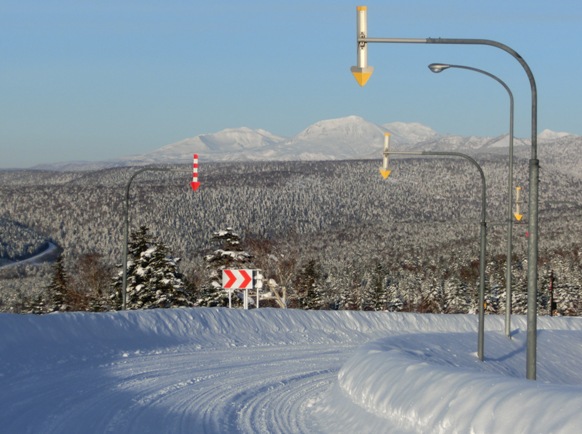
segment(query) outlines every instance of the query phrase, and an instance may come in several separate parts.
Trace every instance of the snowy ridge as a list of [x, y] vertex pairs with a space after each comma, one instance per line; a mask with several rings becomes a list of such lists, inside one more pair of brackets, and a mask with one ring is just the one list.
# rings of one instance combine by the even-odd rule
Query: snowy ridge
[[538, 139], [541, 141], [551, 141], [563, 138], [570, 136], [573, 136], [569, 133], [563, 132], [556, 132], [548, 129], [544, 129], [541, 133], [538, 134]]
[[[508, 147], [508, 136], [487, 137], [447, 135], [440, 134], [429, 127], [416, 122], [392, 122], [378, 125], [358, 116], [352, 115], [340, 118], [323, 120], [314, 123], [292, 137], [283, 137], [262, 129], [253, 129], [246, 127], [228, 128], [215, 133], [209, 133], [183, 139], [146, 153], [103, 162], [67, 162], [36, 166], [35, 169], [64, 170], [94, 170], [110, 167], [155, 164], [171, 164], [188, 162], [194, 153], [198, 153], [203, 161], [268, 161], [335, 160], [380, 158], [386, 132], [391, 133], [391, 145], [400, 150], [438, 150], [480, 152], [495, 152]], [[538, 136], [541, 141], [549, 142], [557, 140], [577, 140], [579, 136], [545, 130]], [[530, 140], [515, 138], [514, 145], [519, 148], [527, 147]]]
[[[378, 155], [383, 146], [385, 129], [358, 116], [351, 116], [343, 118], [320, 121], [310, 126], [292, 138], [284, 141], [270, 148], [271, 155], [278, 155], [277, 159], [288, 160], [337, 160], [355, 158], [368, 158]], [[252, 158], [263, 159], [264, 154], [255, 154]]]
[[409, 142], [422, 142], [436, 139], [441, 135], [429, 127], [415, 122], [408, 123], [402, 122], [392, 122], [384, 124], [382, 126], [394, 136], [399, 137], [403, 140]]
[[[391, 122], [380, 125], [370, 122], [359, 116], [352, 115], [345, 117], [318, 121], [290, 138], [281, 137], [264, 130], [252, 130], [246, 127], [229, 129], [212, 134], [206, 134], [183, 140], [138, 157], [134, 162], [144, 161], [151, 162], [174, 162], [187, 160], [191, 153], [200, 152], [207, 161], [319, 160], [334, 160], [380, 158], [386, 132], [391, 133], [391, 146], [404, 150], [494, 151], [500, 148], [507, 148], [509, 144], [508, 135], [493, 137], [442, 135], [425, 125], [415, 122]], [[577, 136], [545, 130], [539, 136], [540, 140], [550, 141]], [[529, 139], [514, 138], [514, 146], [520, 147], [529, 146]]]
[[164, 146], [161, 148], [145, 155], [145, 157], [153, 161], [160, 160], [188, 160], [193, 153], [203, 153], [209, 156], [218, 155], [228, 153], [241, 153], [249, 151], [253, 149], [267, 147], [283, 140], [283, 138], [270, 133], [261, 129], [255, 130], [245, 127], [240, 128], [229, 128], [213, 134], [205, 134], [190, 138], [185, 139], [175, 143]]
[[260, 309], [252, 311], [204, 308], [118, 312], [100, 314], [70, 313], [39, 316], [0, 314], [0, 400], [3, 404], [0, 423], [6, 432], [108, 432], [119, 433], [168, 432], [328, 432], [332, 433], [413, 432], [450, 433], [465, 432], [548, 432], [577, 433], [582, 423], [582, 375], [578, 366], [582, 353], [582, 318], [538, 318], [538, 382], [525, 380], [525, 317], [512, 318], [516, 331], [511, 341], [502, 335], [503, 317], [486, 316], [485, 363], [475, 357], [477, 317], [473, 315], [431, 315], [372, 312]]

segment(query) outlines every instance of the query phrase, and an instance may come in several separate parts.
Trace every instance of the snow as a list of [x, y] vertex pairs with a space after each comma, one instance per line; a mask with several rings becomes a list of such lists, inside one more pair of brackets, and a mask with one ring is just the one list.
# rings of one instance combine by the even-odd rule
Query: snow
[[537, 381], [525, 380], [526, 325], [524, 316], [512, 317], [512, 340], [504, 336], [503, 316], [486, 316], [485, 362], [476, 359], [477, 317], [473, 315], [434, 315], [370, 312], [200, 308], [99, 313], [61, 313], [41, 316], [0, 314], [0, 424], [3, 432], [18, 433], [108, 432], [113, 433], [236, 433], [357, 433], [577, 433], [582, 423], [582, 371], [579, 364], [582, 356], [582, 318], [538, 317]]
[[564, 132], [556, 132], [548, 129], [544, 129], [540, 134], [539, 132], [538, 139], [541, 140], [547, 140], [545, 141], [555, 140], [566, 137], [571, 135], [570, 133]]
[[[177, 142], [168, 144], [144, 154], [128, 156], [115, 160], [100, 162], [67, 162], [36, 166], [37, 169], [58, 170], [96, 170], [110, 167], [155, 164], [179, 164], [191, 161], [192, 154], [198, 153], [203, 162], [216, 161], [230, 162], [253, 161], [336, 160], [381, 158], [384, 144], [384, 133], [391, 133], [391, 146], [393, 150], [409, 150], [471, 151], [503, 148], [508, 146], [507, 135], [499, 137], [488, 137], [462, 136], [442, 134], [418, 122], [393, 122], [381, 124], [372, 123], [359, 116], [351, 115], [343, 117], [318, 121], [291, 137], [283, 137], [262, 129], [253, 129], [246, 127], [228, 128], [215, 133], [209, 133], [183, 139]], [[569, 133], [543, 130], [538, 137], [542, 141], [552, 141], [568, 137], [579, 138]], [[514, 138], [514, 146], [528, 146], [529, 140]]]
[[58, 251], [58, 247], [53, 243], [49, 241], [47, 248], [41, 252], [34, 256], [26, 259], [17, 261], [13, 261], [0, 265], [0, 268], [6, 268], [26, 264], [38, 264], [51, 259], [56, 255]]
[[429, 140], [434, 140], [438, 138], [439, 134], [431, 128], [416, 122], [390, 122], [382, 125], [391, 133], [401, 137], [408, 142], [423, 142]]

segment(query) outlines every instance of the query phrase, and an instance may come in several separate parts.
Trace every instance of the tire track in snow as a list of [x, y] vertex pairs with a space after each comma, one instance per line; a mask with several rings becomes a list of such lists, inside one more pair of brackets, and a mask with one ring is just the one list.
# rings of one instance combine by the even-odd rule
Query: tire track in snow
[[[282, 345], [203, 350], [187, 347], [149, 354], [124, 354], [118, 359], [96, 366], [84, 366], [56, 365], [35, 380], [34, 390], [45, 390], [54, 408], [51, 417], [37, 423], [45, 433], [77, 432], [144, 433], [144, 426], [148, 427], [147, 432], [248, 433], [321, 432], [310, 409], [336, 379], [338, 370], [347, 356], [345, 347], [326, 344], [322, 345]], [[35, 396], [28, 396], [29, 413], [16, 428], [25, 426], [25, 418], [33, 416], [33, 409], [39, 405]], [[68, 386], [83, 383], [79, 377], [89, 378], [98, 376], [100, 381], [87, 381], [87, 388], [80, 391]]]

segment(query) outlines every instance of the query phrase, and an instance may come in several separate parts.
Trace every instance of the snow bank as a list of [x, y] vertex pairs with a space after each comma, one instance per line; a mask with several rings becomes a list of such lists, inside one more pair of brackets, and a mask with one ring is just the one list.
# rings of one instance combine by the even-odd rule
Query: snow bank
[[452, 322], [435, 321], [433, 315], [390, 314], [379, 312], [331, 311], [313, 311], [270, 309], [245, 310], [218, 308], [199, 308], [195, 309], [164, 309], [102, 313], [58, 313], [40, 316], [30, 315], [0, 314], [0, 328], [4, 331], [0, 336], [0, 351], [12, 354], [21, 350], [42, 348], [51, 354], [63, 348], [75, 352], [124, 346], [170, 346], [192, 344], [216, 347], [277, 343], [283, 340], [287, 343], [340, 342], [363, 342], [382, 333], [413, 330], [439, 331], [458, 330], [470, 331], [476, 328], [476, 317], [469, 315], [460, 315]]
[[[559, 362], [560, 356], [554, 352], [567, 350], [570, 357], [575, 353], [578, 360], [582, 357], [581, 335], [564, 332], [543, 332], [548, 339], [542, 339], [539, 381], [529, 381], [522, 377], [525, 368], [524, 345], [525, 334], [514, 337], [513, 342], [500, 334], [489, 333], [489, 355], [484, 362], [479, 362], [474, 352], [475, 335], [471, 333], [406, 335], [387, 338], [364, 345], [341, 369], [336, 390], [344, 394], [343, 400], [329, 399], [328, 404], [342, 409], [346, 416], [345, 398], [354, 404], [374, 416], [368, 423], [364, 432], [379, 432], [388, 420], [404, 432], [445, 433], [578, 433], [582, 424], [582, 389], [578, 363], [566, 364]], [[353, 430], [363, 431], [356, 418], [345, 416], [337, 421], [342, 432]], [[575, 379], [577, 385], [550, 384], [542, 380], [551, 378], [558, 383]]]

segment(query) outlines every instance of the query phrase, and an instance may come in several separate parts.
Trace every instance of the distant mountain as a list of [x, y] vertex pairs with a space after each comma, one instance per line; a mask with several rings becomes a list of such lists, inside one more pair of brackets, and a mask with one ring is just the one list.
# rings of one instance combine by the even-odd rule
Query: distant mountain
[[164, 146], [152, 152], [145, 154], [138, 158], [153, 162], [176, 162], [190, 159], [194, 153], [203, 154], [206, 160], [220, 160], [229, 159], [229, 155], [234, 154], [243, 154], [258, 148], [261, 149], [268, 148], [284, 140], [284, 138], [261, 129], [255, 130], [245, 127], [240, 128], [229, 128], [213, 134], [205, 134], [190, 138], [187, 138], [175, 143]]
[[[36, 169], [71, 170], [93, 170], [108, 167], [156, 164], [169, 164], [189, 161], [194, 153], [198, 153], [203, 161], [254, 161], [283, 160], [332, 160], [380, 158], [383, 147], [385, 131], [391, 133], [391, 148], [403, 150], [417, 150], [464, 151], [470, 153], [501, 153], [508, 148], [508, 135], [493, 137], [442, 135], [428, 127], [419, 123], [392, 122], [380, 125], [370, 122], [358, 116], [348, 116], [342, 118], [323, 120], [315, 123], [292, 137], [286, 138], [261, 129], [254, 130], [246, 127], [225, 129], [216, 133], [204, 134], [182, 140], [141, 155], [130, 156], [116, 160], [97, 162], [74, 162], [37, 166]], [[557, 141], [568, 142], [581, 137], [545, 130], [539, 136], [539, 142]], [[524, 155], [530, 140], [514, 138], [515, 155]]]
[[[384, 142], [384, 132], [391, 133], [391, 145], [392, 149], [415, 150], [464, 151], [470, 153], [505, 153], [509, 145], [509, 136], [488, 137], [443, 135], [420, 123], [393, 122], [380, 125], [368, 121], [358, 116], [349, 116], [341, 118], [318, 121], [291, 138], [281, 137], [263, 130], [252, 130], [248, 128], [229, 129], [213, 134], [207, 134], [186, 139], [163, 147], [155, 151], [141, 155], [132, 161], [135, 164], [167, 163], [188, 160], [193, 153], [199, 153], [205, 161], [255, 161], [278, 160], [332, 160], [380, 158]], [[559, 133], [546, 130], [539, 135], [539, 142], [576, 137], [565, 133]], [[528, 139], [514, 138], [514, 151], [516, 155], [525, 155], [526, 149], [530, 144]]]
[[383, 124], [383, 127], [392, 134], [393, 138], [398, 138], [402, 141], [407, 142], [423, 142], [431, 140], [437, 140], [441, 135], [429, 127], [428, 127], [419, 123], [392, 122], [390, 123]]
[[551, 141], [559, 139], [570, 136], [573, 136], [569, 133], [561, 132], [556, 132], [546, 129], [539, 133], [538, 136], [538, 140], [541, 141]]
[[90, 171], [99, 170], [117, 167], [123, 167], [128, 166], [128, 161], [133, 161], [127, 157], [126, 159], [95, 161], [72, 161], [42, 164], [32, 167], [33, 170], [43, 170], [67, 172], [84, 171]]
[[273, 145], [267, 149], [256, 149], [250, 154], [250, 159], [303, 160], [334, 160], [375, 157], [383, 147], [385, 128], [367, 121], [360, 117], [353, 116], [343, 118], [320, 121], [310, 126], [293, 137]]

